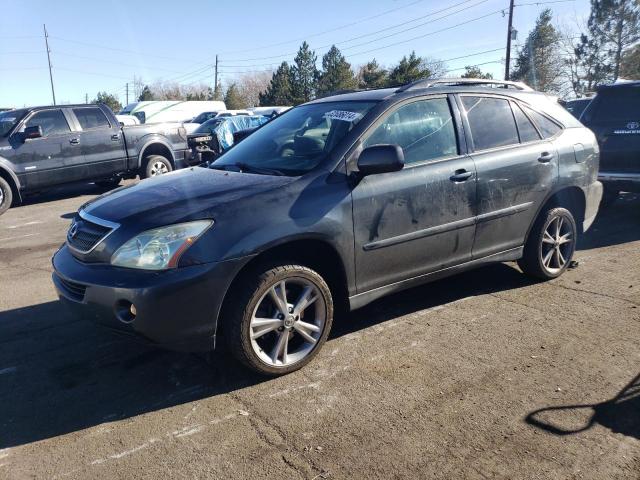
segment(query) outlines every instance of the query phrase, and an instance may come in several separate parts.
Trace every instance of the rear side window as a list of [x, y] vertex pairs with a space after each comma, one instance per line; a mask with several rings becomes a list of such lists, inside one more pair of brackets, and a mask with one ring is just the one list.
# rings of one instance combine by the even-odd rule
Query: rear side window
[[438, 158], [452, 156], [458, 154], [456, 134], [447, 98], [438, 98], [414, 102], [403, 106], [388, 116], [373, 132], [364, 142], [365, 147], [383, 144], [394, 144], [402, 147], [407, 164]]
[[517, 144], [519, 143], [518, 133], [511, 108], [508, 100], [488, 97], [461, 96], [462, 102], [467, 114], [475, 149], [482, 150], [498, 147]]
[[523, 143], [540, 140], [540, 137], [535, 127], [522, 111], [518, 104], [512, 102], [514, 116], [515, 116], [521, 143]]
[[536, 124], [538, 128], [544, 139], [552, 137], [558, 133], [561, 129], [561, 127], [541, 114], [538, 113], [527, 107], [524, 107], [526, 111], [529, 116]]
[[73, 111], [79, 122], [83, 130], [88, 130], [98, 128], [109, 128], [110, 125], [105, 115], [99, 108], [91, 107], [74, 108]]
[[625, 88], [617, 87], [609, 89], [604, 89], [598, 93], [594, 102], [585, 114], [588, 120], [598, 123], [609, 121], [637, 121], [640, 116], [640, 87], [627, 87]]
[[40, 126], [43, 132], [43, 136], [51, 136], [53, 135], [69, 133], [70, 129], [66, 119], [61, 110], [56, 109], [54, 110], [47, 110], [38, 112], [31, 117], [25, 124], [25, 127]]

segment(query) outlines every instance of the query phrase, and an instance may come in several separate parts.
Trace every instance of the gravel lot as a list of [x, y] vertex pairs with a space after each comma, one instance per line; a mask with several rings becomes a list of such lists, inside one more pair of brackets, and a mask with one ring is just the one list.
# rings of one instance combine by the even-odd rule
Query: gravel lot
[[580, 265], [552, 283], [533, 283], [509, 263], [492, 266], [391, 296], [339, 320], [330, 339], [316, 360], [303, 370], [282, 378], [266, 380], [246, 372], [221, 351], [210, 358], [155, 350], [118, 337], [70, 316], [58, 305], [50, 277], [50, 258], [64, 237], [72, 212], [100, 191], [91, 184], [43, 194], [0, 218], [0, 478], [128, 478], [246, 478], [337, 479], [351, 478], [534, 479], [640, 479], [640, 196], [628, 195], [600, 215], [593, 230], [583, 238], [577, 255]]

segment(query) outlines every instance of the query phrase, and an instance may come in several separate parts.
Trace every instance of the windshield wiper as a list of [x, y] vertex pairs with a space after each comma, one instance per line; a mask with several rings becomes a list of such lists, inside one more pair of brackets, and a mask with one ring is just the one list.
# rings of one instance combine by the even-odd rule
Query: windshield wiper
[[280, 170], [269, 168], [263, 167], [259, 167], [242, 162], [239, 162], [231, 165], [238, 167], [243, 172], [261, 174], [266, 175], [270, 175], [283, 176], [286, 174]]

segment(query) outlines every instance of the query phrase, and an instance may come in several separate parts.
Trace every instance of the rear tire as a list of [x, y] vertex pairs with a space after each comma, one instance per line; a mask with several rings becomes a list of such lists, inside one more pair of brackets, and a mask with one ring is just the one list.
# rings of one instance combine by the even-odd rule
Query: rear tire
[[577, 227], [573, 216], [569, 210], [559, 207], [550, 207], [540, 213], [534, 224], [524, 247], [523, 257], [517, 263], [525, 274], [543, 280], [548, 280], [559, 277], [568, 267], [574, 254], [577, 237]]
[[[301, 265], [280, 265], [260, 269], [246, 276], [231, 294], [222, 318], [223, 336], [232, 355], [247, 367], [263, 375], [276, 376], [287, 374], [300, 369], [314, 358], [328, 337], [333, 321], [333, 300], [328, 286], [322, 277], [315, 271]], [[305, 294], [308, 303], [304, 303]]]
[[9, 209], [12, 203], [13, 199], [13, 192], [10, 185], [5, 179], [0, 177], [0, 216]]
[[173, 168], [170, 161], [166, 157], [159, 155], [150, 155], [144, 159], [143, 165], [140, 174], [141, 179], [143, 179], [162, 175], [171, 172]]

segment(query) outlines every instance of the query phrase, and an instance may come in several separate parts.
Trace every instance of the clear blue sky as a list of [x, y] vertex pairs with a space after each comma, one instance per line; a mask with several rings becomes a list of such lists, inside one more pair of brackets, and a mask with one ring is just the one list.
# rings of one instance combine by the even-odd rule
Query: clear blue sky
[[[301, 0], [265, 1], [254, 0], [220, 1], [108, 0], [94, 1], [4, 0], [0, 20], [0, 107], [52, 103], [42, 25], [46, 23], [49, 36], [57, 103], [84, 102], [85, 94], [91, 99], [99, 90], [115, 93], [124, 104], [125, 83], [136, 75], [148, 83], [176, 80], [186, 83], [213, 82], [213, 62], [218, 52], [222, 82], [228, 83], [240, 72], [266, 69], [285, 60], [291, 61], [302, 40], [306, 39], [316, 51], [319, 59], [335, 42], [355, 68], [374, 57], [383, 65], [390, 66], [414, 49], [417, 54], [446, 60], [495, 49], [500, 50], [446, 62], [450, 69], [488, 62], [497, 62], [480, 66], [498, 78], [502, 77], [507, 18], [495, 11], [508, 7], [508, 0], [330, 0], [311, 2]], [[558, 1], [547, 0], [545, 5], [531, 5], [533, 0], [516, 0], [516, 4], [527, 4], [515, 8], [514, 26], [519, 32], [519, 41], [523, 40], [542, 8], [551, 7], [558, 22], [574, 26], [589, 13], [589, 0]]]

